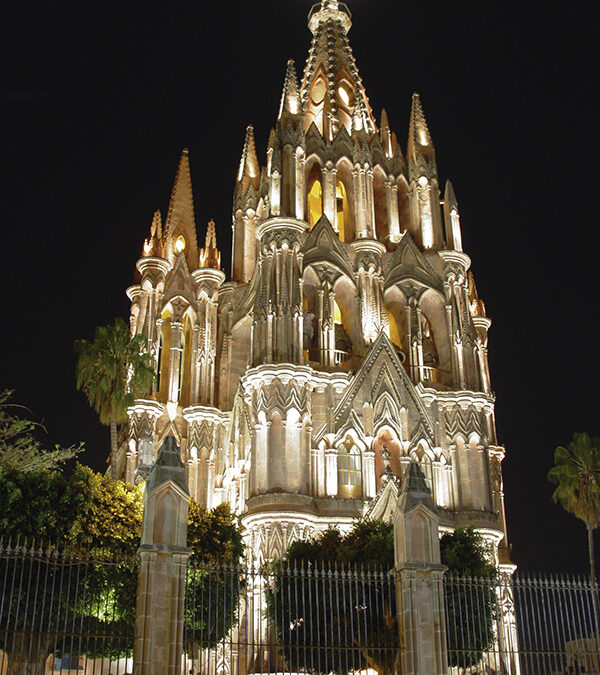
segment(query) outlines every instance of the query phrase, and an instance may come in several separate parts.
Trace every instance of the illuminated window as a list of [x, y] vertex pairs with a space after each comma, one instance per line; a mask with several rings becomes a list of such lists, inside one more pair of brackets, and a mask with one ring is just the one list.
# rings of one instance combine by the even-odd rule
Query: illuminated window
[[176, 239], [174, 248], [177, 254], [179, 254], [185, 250], [186, 244], [185, 238], [181, 235]]
[[350, 106], [350, 96], [345, 86], [341, 85], [338, 89], [338, 94], [341, 100], [346, 106]]
[[334, 298], [333, 302], [334, 318], [334, 323], [337, 324], [342, 324], [342, 317], [340, 309], [338, 304], [336, 300]]
[[338, 180], [335, 187], [335, 203], [337, 214], [337, 221], [338, 231], [340, 234], [340, 241], [352, 241], [351, 223], [349, 205], [345, 187], [341, 180]]
[[338, 449], [337, 467], [338, 479], [338, 495], [347, 498], [355, 498], [360, 497], [362, 493], [361, 486], [362, 482], [361, 461], [361, 457], [360, 452], [350, 437], [347, 437], [343, 444]]
[[399, 325], [394, 315], [390, 309], [386, 308], [386, 312], [388, 320], [389, 328], [389, 334], [391, 342], [398, 347], [402, 349], [402, 339]]
[[161, 315], [160, 340], [159, 369], [159, 400], [166, 402], [169, 392], [169, 371], [170, 349], [171, 323], [171, 312], [166, 308]]
[[308, 194], [308, 219], [311, 230], [321, 217], [323, 212], [322, 207], [322, 188], [320, 180], [316, 180], [313, 184], [311, 189]]
[[185, 318], [180, 355], [179, 388], [178, 398], [180, 405], [185, 406], [190, 405], [190, 386], [191, 364], [192, 342], [191, 338], [192, 328], [192, 322], [188, 313]]

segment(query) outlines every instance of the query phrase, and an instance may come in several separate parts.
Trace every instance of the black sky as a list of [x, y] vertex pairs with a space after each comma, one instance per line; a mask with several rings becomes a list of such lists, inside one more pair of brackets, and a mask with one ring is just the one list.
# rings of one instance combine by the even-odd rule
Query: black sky
[[[1, 387], [16, 389], [15, 398], [47, 425], [49, 443], [87, 442], [83, 462], [103, 470], [109, 436], [74, 385], [74, 339], [93, 336], [94, 327], [129, 313], [125, 293], [156, 207], [165, 213], [180, 150], [189, 146], [199, 235], [210, 217], [215, 219], [227, 272], [233, 185], [247, 124], [253, 122], [263, 164], [269, 129], [275, 122], [287, 57], [295, 58], [300, 75], [310, 41], [305, 18], [312, 2], [304, 0], [208, 3], [198, 0], [180, 4], [24, 3], [4, 14], [1, 32], [2, 208], [1, 270], [4, 299]], [[574, 430], [600, 435], [598, 408], [598, 248], [600, 241], [597, 196], [597, 38], [593, 24], [577, 3], [544, 4], [535, 9], [524, 3], [373, 0], [350, 0], [354, 23], [349, 38], [376, 117], [384, 107], [404, 149], [411, 93], [419, 90], [435, 144], [440, 175], [453, 181], [460, 208], [464, 246], [492, 321], [489, 349], [499, 437], [508, 450], [504, 468], [507, 514], [514, 561], [526, 569], [586, 571], [585, 526], [550, 502], [552, 489], [545, 479], [556, 445], [568, 443]]]

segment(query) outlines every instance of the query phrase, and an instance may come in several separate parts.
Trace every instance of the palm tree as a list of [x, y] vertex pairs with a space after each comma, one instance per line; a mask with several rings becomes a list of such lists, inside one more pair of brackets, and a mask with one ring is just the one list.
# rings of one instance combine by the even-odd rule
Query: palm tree
[[123, 318], [117, 318], [113, 325], [97, 327], [93, 342], [79, 340], [75, 342], [75, 350], [78, 355], [76, 369], [77, 389], [84, 392], [90, 404], [99, 414], [101, 424], [110, 425], [111, 437], [111, 474], [116, 478], [117, 464], [117, 424], [124, 422], [127, 418], [127, 408], [132, 405], [135, 399], [148, 393], [154, 380], [154, 359], [147, 351], [147, 341], [143, 335], [132, 336]]
[[560, 446], [555, 449], [555, 466], [548, 472], [548, 480], [557, 485], [552, 497], [554, 502], [560, 503], [564, 509], [583, 521], [587, 527], [590, 570], [590, 578], [596, 583], [593, 531], [600, 526], [600, 438], [592, 438], [586, 433], [573, 433], [573, 439], [567, 448]]

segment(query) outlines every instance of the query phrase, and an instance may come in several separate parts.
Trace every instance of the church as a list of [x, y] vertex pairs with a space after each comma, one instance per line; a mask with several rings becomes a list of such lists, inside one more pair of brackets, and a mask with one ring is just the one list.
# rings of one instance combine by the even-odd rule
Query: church
[[358, 516], [387, 518], [408, 465], [417, 461], [440, 512], [442, 531], [472, 525], [492, 544], [499, 563], [510, 565], [504, 510], [501, 463], [506, 450], [497, 442], [487, 349], [490, 324], [463, 247], [459, 211], [452, 185], [438, 176], [435, 147], [419, 95], [412, 94], [408, 137], [399, 141], [383, 111], [375, 117], [348, 40], [352, 14], [339, 0], [323, 0], [309, 12], [308, 25], [312, 38], [300, 81], [293, 60], [286, 65], [280, 104], [265, 154], [257, 152], [252, 127], [248, 126], [233, 195], [231, 279], [223, 271], [214, 222], [208, 223], [203, 242], [197, 238], [188, 150], [182, 152], [165, 218], [156, 210], [136, 268], [136, 283], [129, 288], [131, 333], [145, 336], [157, 370], [153, 395], [135, 402], [121, 431], [118, 450], [110, 460], [112, 474], [133, 483], [146, 478], [164, 437], [174, 435], [185, 463], [191, 496], [206, 508], [228, 501], [243, 526], [248, 555], [258, 562], [281, 555], [293, 540], [308, 537], [333, 525], [347, 530]]

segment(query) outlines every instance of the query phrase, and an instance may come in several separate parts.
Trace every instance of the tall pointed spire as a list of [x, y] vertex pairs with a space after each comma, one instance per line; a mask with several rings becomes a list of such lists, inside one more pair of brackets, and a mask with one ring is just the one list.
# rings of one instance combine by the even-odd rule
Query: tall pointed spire
[[207, 268], [220, 269], [221, 255], [217, 247], [215, 224], [212, 218], [208, 223], [204, 247], [200, 249], [199, 256], [199, 268]]
[[251, 184], [257, 190], [260, 180], [260, 166], [258, 160], [255, 144], [253, 126], [249, 125], [246, 130], [244, 146], [238, 172], [237, 181], [241, 185], [243, 193], [246, 193]]
[[177, 255], [184, 250], [189, 265], [193, 267], [197, 259], [197, 245], [193, 198], [188, 148], [184, 148], [181, 155], [173, 187], [165, 225], [165, 234], [166, 254], [170, 257]]
[[434, 147], [422, 107], [419, 94], [415, 92], [412, 97], [412, 102], [409, 129], [409, 133], [407, 149], [408, 159], [416, 160], [418, 154], [425, 155], [427, 158], [434, 157]]
[[445, 226], [446, 244], [448, 248], [462, 252], [462, 237], [460, 224], [460, 220], [457, 201], [451, 181], [447, 179], [444, 194], [444, 216]]
[[290, 59], [287, 63], [286, 71], [279, 112], [277, 120], [281, 119], [284, 112], [295, 115], [301, 112], [300, 98], [294, 60]]
[[386, 157], [390, 158], [393, 156], [394, 146], [387, 113], [385, 108], [383, 108], [381, 113], [380, 134], [381, 141]]
[[345, 3], [334, 0], [323, 0], [318, 4], [313, 6], [309, 15], [309, 27], [313, 36], [301, 87], [300, 94], [303, 108], [306, 112], [304, 123], [306, 131], [313, 122], [325, 138], [330, 139], [334, 137], [341, 126], [345, 126], [347, 131], [351, 134], [356, 105], [360, 104], [365, 118], [365, 131], [372, 133], [377, 128], [348, 39], [347, 34], [351, 26], [351, 15]]

